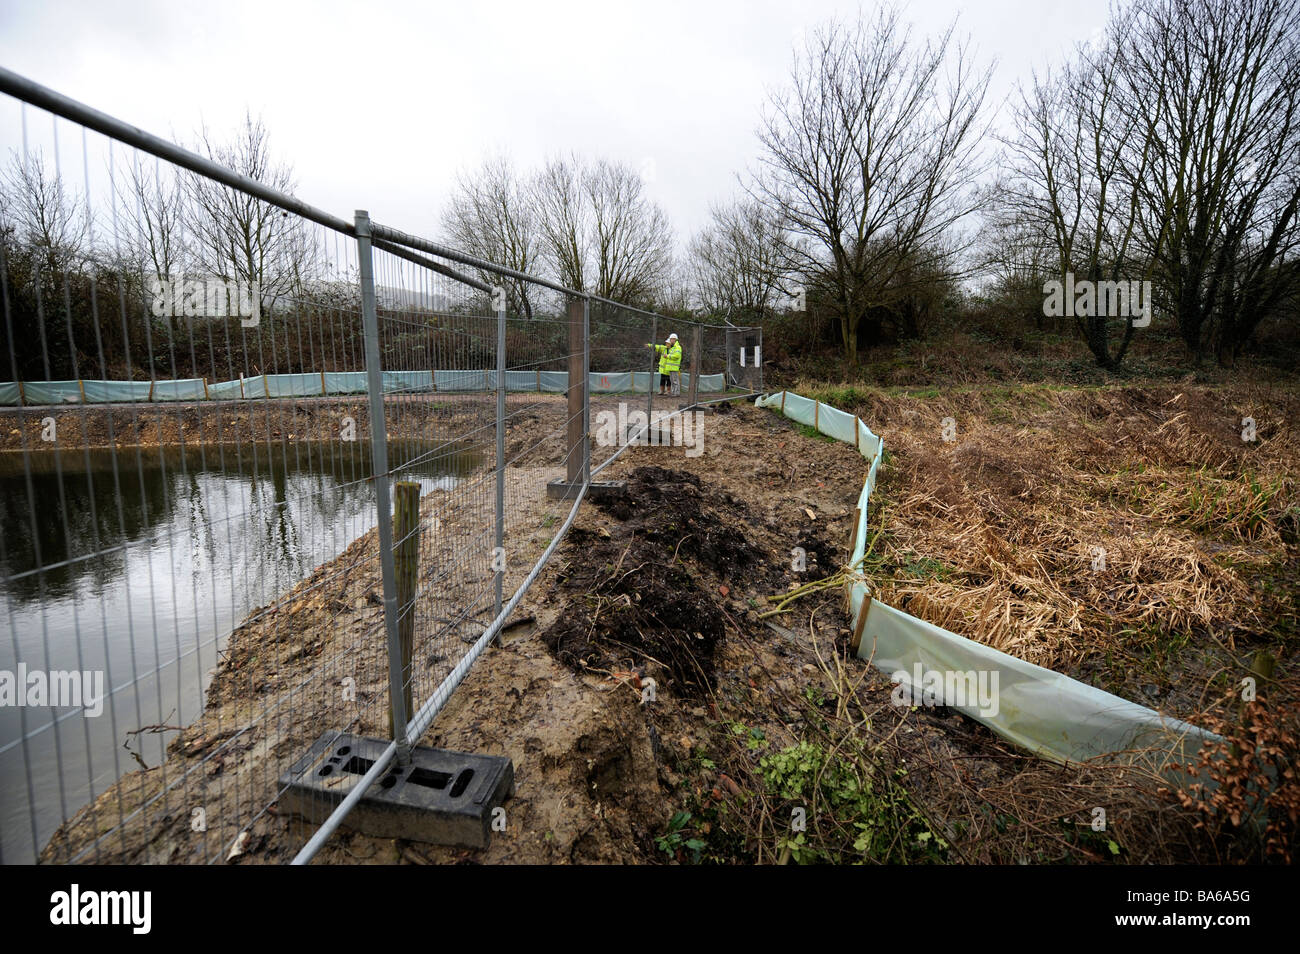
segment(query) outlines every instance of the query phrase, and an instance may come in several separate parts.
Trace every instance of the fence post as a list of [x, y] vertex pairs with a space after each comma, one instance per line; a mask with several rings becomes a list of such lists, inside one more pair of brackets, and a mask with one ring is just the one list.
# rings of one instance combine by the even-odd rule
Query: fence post
[[381, 361], [368, 211], [358, 210], [355, 215], [355, 232], [357, 239], [369, 411], [372, 469], [378, 517], [377, 526], [389, 668], [389, 690], [394, 740], [397, 744], [399, 764], [406, 766], [410, 760], [410, 743], [407, 737], [407, 726], [410, 714], [406, 709], [397, 604], [386, 430]]
[[582, 480], [584, 487], [590, 483], [591, 460], [590, 413], [590, 299], [584, 299], [582, 317], [583, 355], [583, 391], [582, 454]]
[[[395, 493], [393, 523], [396, 602], [400, 616], [398, 626], [400, 651], [403, 710], [408, 714], [413, 711], [412, 665], [415, 621], [415, 598], [418, 588], [420, 513], [419, 515], [420, 483], [413, 481], [399, 481], [394, 484]], [[396, 731], [393, 706], [389, 705], [390, 731]]]
[[701, 326], [696, 324], [693, 331], [692, 344], [691, 379], [689, 402], [692, 407], [698, 403], [698, 386], [700, 370]]
[[497, 349], [496, 430], [496, 488], [495, 507], [496, 525], [494, 562], [502, 568], [496, 571], [494, 585], [494, 608], [493, 618], [500, 614], [502, 606], [504, 573], [504, 544], [505, 526], [504, 522], [505, 464], [506, 346], [506, 311], [504, 307], [497, 311]]
[[[657, 351], [652, 347], [651, 351], [650, 370], [647, 392], [647, 422], [646, 443], [649, 444], [649, 430], [653, 422], [653, 398], [656, 385], [657, 369]], [[651, 345], [658, 345], [657, 330], [657, 317], [653, 317], [652, 323]]]
[[587, 383], [584, 370], [585, 356], [583, 336], [585, 305], [584, 300], [573, 298], [568, 303], [569, 323], [567, 459], [566, 464], [567, 479], [570, 484], [578, 483], [582, 477], [584, 457], [583, 445]]
[[730, 389], [733, 381], [732, 366], [732, 360], [734, 341], [732, 329], [728, 320], [729, 327], [725, 330], [724, 341], [724, 346], [726, 365], [724, 383], [724, 392]]

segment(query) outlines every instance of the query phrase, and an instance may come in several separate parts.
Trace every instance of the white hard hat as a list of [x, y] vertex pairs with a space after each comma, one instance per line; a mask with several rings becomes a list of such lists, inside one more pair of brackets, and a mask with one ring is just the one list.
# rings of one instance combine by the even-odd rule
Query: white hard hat
[[677, 333], [673, 333], [669, 335], [669, 340], [673, 340], [678, 338]]

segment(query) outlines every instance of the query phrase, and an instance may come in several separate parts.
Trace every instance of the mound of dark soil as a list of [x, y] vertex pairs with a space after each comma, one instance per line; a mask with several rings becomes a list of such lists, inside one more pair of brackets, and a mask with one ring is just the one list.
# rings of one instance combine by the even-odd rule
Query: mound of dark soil
[[749, 519], [748, 509], [743, 501], [728, 493], [717, 493], [704, 487], [696, 474], [654, 466], [637, 468], [630, 476], [627, 497], [601, 503], [601, 509], [622, 523], [618, 537], [638, 535], [650, 543], [668, 547], [664, 561], [674, 556], [691, 559], [714, 571], [726, 581], [735, 569], [748, 570], [762, 559], [762, 553], [749, 542], [741, 528]]
[[630, 474], [628, 496], [600, 505], [615, 520], [595, 531], [574, 527], [565, 543], [570, 568], [557, 579], [558, 596], [568, 608], [541, 636], [556, 659], [572, 668], [618, 669], [653, 664], [663, 668], [671, 688], [687, 695], [705, 694], [714, 684], [715, 658], [725, 621], [715, 581], [730, 581], [734, 571], [759, 572], [765, 555], [747, 539], [742, 528], [749, 518], [744, 504], [730, 494], [713, 492], [693, 474], [657, 467], [642, 467]]

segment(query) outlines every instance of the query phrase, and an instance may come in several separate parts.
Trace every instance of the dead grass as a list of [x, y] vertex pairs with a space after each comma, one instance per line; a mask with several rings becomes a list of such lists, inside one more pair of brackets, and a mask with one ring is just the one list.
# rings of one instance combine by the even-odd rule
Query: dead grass
[[[1207, 682], [1241, 664], [1244, 652], [1267, 645], [1287, 657], [1294, 651], [1297, 609], [1293, 593], [1270, 584], [1278, 579], [1295, 581], [1300, 448], [1294, 424], [1300, 405], [1293, 392], [1265, 386], [1063, 389], [1030, 386], [978, 388], [913, 396], [868, 390], [851, 407], [884, 436], [889, 453], [871, 520], [881, 535], [868, 567], [882, 598], [928, 620], [1033, 662], [1079, 675], [1148, 704], [1170, 694], [1193, 673]], [[1186, 647], [1178, 661], [1190, 671], [1131, 664], [1153, 662], [1171, 645]], [[1178, 699], [1181, 716], [1194, 717], [1201, 712], [1201, 692]], [[1109, 673], [1090, 672], [1088, 660], [1119, 659], [1127, 664]], [[1242, 417], [1255, 419], [1255, 441], [1242, 440]], [[951, 417], [957, 439], [943, 441], [943, 422]], [[834, 391], [808, 381], [800, 393]]]

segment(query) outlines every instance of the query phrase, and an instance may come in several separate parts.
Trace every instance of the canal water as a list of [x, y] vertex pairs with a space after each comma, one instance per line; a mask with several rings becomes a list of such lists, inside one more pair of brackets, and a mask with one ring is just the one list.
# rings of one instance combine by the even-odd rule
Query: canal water
[[[0, 681], [8, 674], [18, 694], [0, 704], [0, 862], [31, 862], [59, 824], [129, 770], [159, 764], [175, 732], [130, 734], [150, 725], [186, 726], [200, 714], [209, 677], [226, 637], [251, 609], [269, 604], [374, 526], [376, 516], [368, 445], [360, 442], [249, 444], [0, 454]], [[390, 464], [429, 489], [450, 487], [481, 462], [474, 453], [407, 442], [390, 445]], [[37, 670], [91, 672], [80, 701], [93, 701], [97, 673], [102, 673], [102, 711], [89, 718], [84, 707], [33, 695], [17, 676]]]

